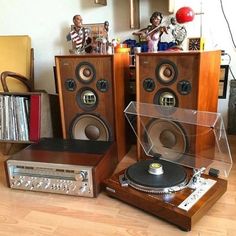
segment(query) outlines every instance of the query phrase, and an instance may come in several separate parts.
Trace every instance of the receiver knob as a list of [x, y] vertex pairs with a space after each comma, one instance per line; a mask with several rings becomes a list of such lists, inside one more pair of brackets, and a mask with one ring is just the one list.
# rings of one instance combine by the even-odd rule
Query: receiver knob
[[31, 183], [32, 182], [28, 181], [25, 183], [25, 187], [29, 187], [29, 186]]
[[81, 181], [85, 180], [86, 176], [86, 173], [84, 171], [80, 171], [80, 173], [75, 176], [76, 181]]
[[87, 187], [86, 186], [82, 186], [81, 188], [80, 186], [79, 192], [83, 194], [85, 191], [86, 193]]
[[23, 182], [22, 178], [21, 180], [20, 178], [16, 183], [17, 186], [20, 186]]

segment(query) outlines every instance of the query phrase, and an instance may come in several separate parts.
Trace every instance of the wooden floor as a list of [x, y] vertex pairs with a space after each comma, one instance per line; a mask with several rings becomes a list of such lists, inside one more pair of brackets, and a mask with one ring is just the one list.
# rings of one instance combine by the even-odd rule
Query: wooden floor
[[[230, 236], [236, 235], [236, 164], [234, 165], [229, 178], [228, 190], [198, 223], [195, 224], [191, 232], [183, 232], [178, 228], [151, 215], [115, 199], [110, 198], [104, 193], [100, 193], [97, 198], [90, 198], [76, 197], [54, 194], [15, 190], [8, 188], [6, 184], [6, 179], [3, 164], [7, 157], [0, 155], [0, 236], [17, 235], [44, 236], [48, 235], [65, 236], [87, 236], [96, 235], [110, 236], [114, 235], [119, 236], [132, 235], [136, 236], [169, 235], [173, 236], [177, 235], [216, 236]], [[236, 136], [229, 136], [231, 150], [233, 158], [236, 162]], [[121, 169], [124, 165], [134, 162], [134, 156], [132, 150], [124, 161], [118, 168]]]

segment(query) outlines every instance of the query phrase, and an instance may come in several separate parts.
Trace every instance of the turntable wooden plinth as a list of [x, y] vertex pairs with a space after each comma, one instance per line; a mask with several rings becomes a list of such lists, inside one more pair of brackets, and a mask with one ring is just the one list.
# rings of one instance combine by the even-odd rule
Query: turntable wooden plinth
[[119, 181], [119, 176], [125, 173], [125, 169], [110, 178], [104, 181], [104, 188], [108, 195], [116, 198], [134, 206], [154, 215], [171, 223], [177, 226], [181, 229], [185, 231], [190, 231], [192, 227], [211, 207], [226, 191], [227, 187], [227, 181], [222, 179], [214, 178], [207, 175], [202, 175], [203, 178], [209, 178], [213, 179], [217, 181], [211, 189], [193, 205], [193, 207], [188, 211], [182, 210], [177, 206], [186, 199], [192, 192], [192, 190], [187, 188], [178, 192], [173, 193], [169, 194], [151, 194], [139, 191], [129, 186], [127, 187], [122, 187]]

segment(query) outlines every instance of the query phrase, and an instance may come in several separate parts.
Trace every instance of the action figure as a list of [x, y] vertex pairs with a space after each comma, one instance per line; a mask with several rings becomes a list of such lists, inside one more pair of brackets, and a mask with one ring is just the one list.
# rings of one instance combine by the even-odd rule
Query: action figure
[[90, 29], [85, 27], [83, 27], [82, 22], [83, 21], [81, 16], [80, 15], [76, 15], [73, 17], [73, 21], [74, 25], [72, 30], [67, 36], [67, 41], [72, 40], [74, 50], [69, 51], [73, 53], [75, 53], [73, 52], [80, 54], [80, 53], [89, 52], [92, 50], [91, 39], [89, 36], [90, 32]]
[[177, 23], [176, 19], [175, 17], [171, 17], [170, 20], [170, 24], [166, 27], [167, 31], [167, 34], [163, 35], [159, 42], [158, 49], [159, 51], [170, 50], [182, 50], [182, 46], [181, 48], [182, 43], [186, 37], [187, 33], [186, 28], [183, 26]]
[[140, 37], [141, 40], [146, 39], [148, 43], [148, 52], [154, 52], [158, 51], [158, 46], [159, 40], [164, 31], [165, 32], [167, 33], [166, 27], [165, 26], [161, 26], [161, 24], [163, 17], [162, 13], [158, 12], [154, 12], [150, 18], [150, 22], [152, 24], [150, 25], [146, 28], [142, 29], [137, 32], [132, 33], [135, 35], [141, 36]]

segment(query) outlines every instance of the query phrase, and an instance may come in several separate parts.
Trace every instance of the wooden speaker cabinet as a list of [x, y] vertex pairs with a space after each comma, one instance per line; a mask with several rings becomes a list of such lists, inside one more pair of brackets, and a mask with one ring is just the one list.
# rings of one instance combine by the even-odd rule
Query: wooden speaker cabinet
[[[136, 88], [137, 102], [157, 104], [157, 105], [177, 107], [195, 110], [217, 112], [218, 92], [218, 88], [220, 72], [220, 59], [221, 55], [219, 51], [169, 52], [159, 52], [157, 53], [141, 53], [136, 55]], [[212, 139], [205, 140], [203, 139], [186, 140], [187, 132], [191, 134], [196, 132], [187, 127], [182, 127], [175, 122], [171, 122], [160, 120], [150, 121], [148, 118], [146, 124], [148, 135], [155, 140], [157, 148], [160, 150], [162, 146], [174, 147], [179, 152], [184, 152], [189, 144], [192, 148], [191, 152], [200, 151], [199, 147], [204, 145], [209, 146]], [[142, 153], [140, 145], [138, 144], [138, 155], [141, 159]], [[138, 135], [143, 135], [141, 131]], [[194, 142], [194, 145], [190, 145]]]
[[126, 140], [126, 121], [123, 113], [125, 106], [126, 76], [128, 72], [129, 61], [129, 57], [128, 53], [118, 53], [113, 55], [103, 54], [68, 55], [55, 57], [57, 77], [57, 83], [60, 102], [63, 138], [67, 139], [69, 138], [83, 140], [116, 141], [117, 144], [118, 160], [122, 159], [126, 153], [128, 148]]

